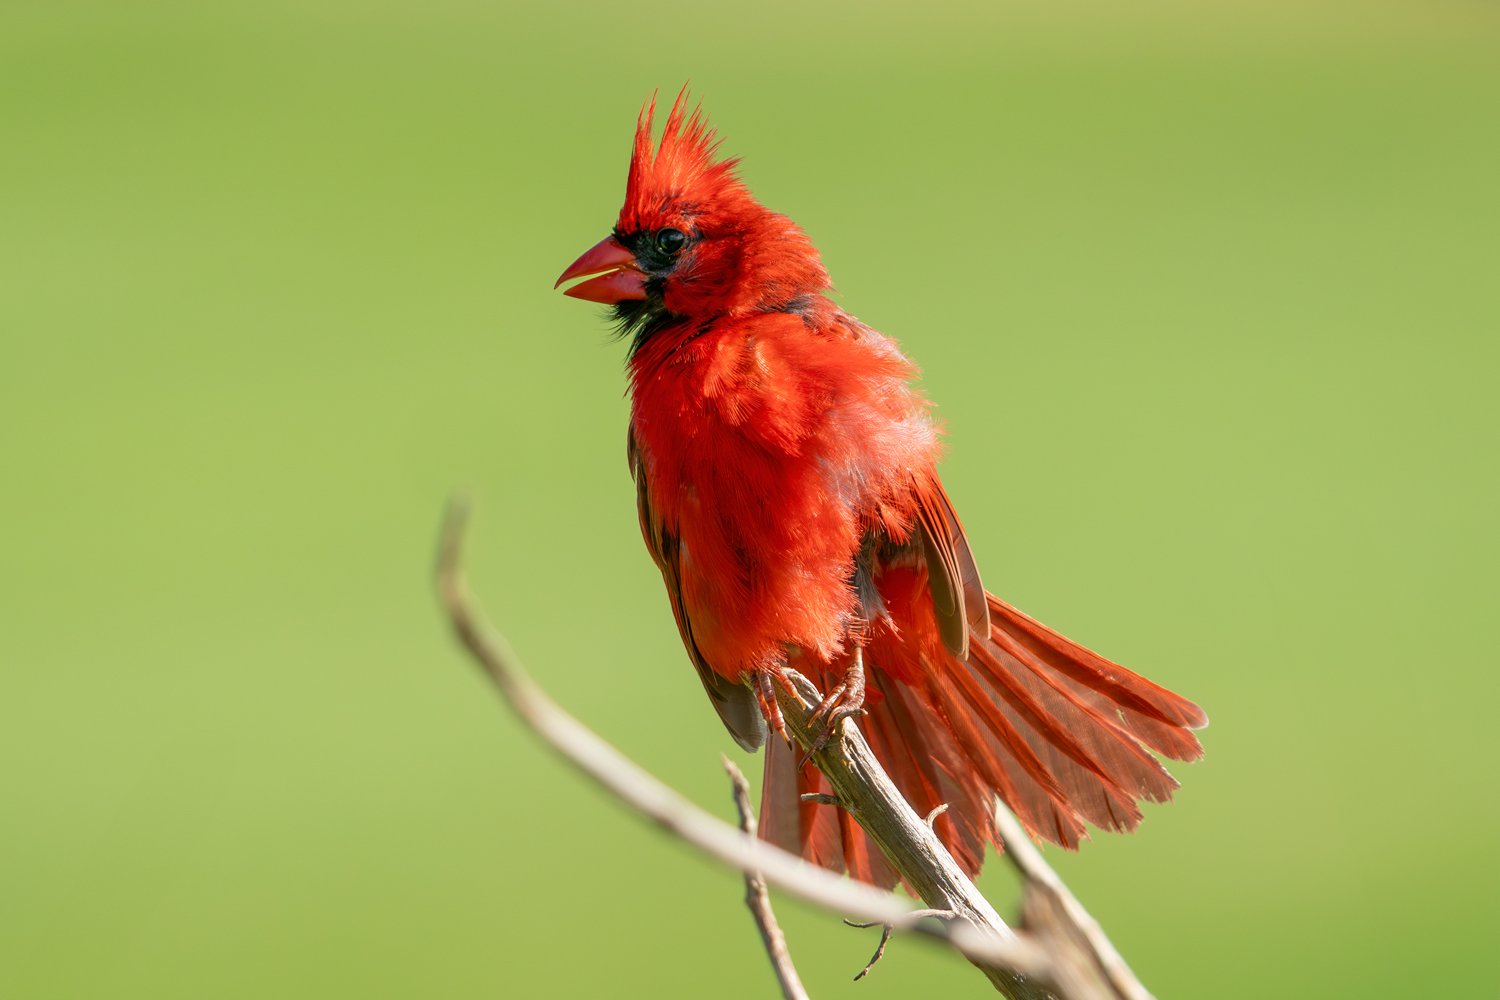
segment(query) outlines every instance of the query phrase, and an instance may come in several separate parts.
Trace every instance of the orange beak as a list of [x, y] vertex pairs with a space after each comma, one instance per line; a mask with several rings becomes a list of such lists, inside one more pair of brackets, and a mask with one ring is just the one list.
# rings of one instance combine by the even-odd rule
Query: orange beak
[[555, 284], [555, 288], [572, 279], [589, 275], [598, 275], [565, 290], [564, 295], [609, 305], [628, 300], [642, 300], [646, 298], [645, 277], [636, 267], [633, 253], [611, 236], [604, 239], [584, 253], [562, 273]]

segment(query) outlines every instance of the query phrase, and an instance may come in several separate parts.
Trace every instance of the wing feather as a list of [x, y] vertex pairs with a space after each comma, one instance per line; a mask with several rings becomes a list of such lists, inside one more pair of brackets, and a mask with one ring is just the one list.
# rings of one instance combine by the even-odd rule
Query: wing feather
[[655, 516], [651, 507], [649, 482], [645, 463], [632, 435], [627, 435], [627, 457], [636, 486], [638, 511], [642, 533], [648, 549], [662, 574], [676, 622], [684, 645], [713, 706], [734, 740], [744, 749], [753, 752], [765, 743], [767, 727], [754, 694], [748, 686], [731, 681], [714, 671], [704, 658], [694, 639], [692, 624], [686, 612], [682, 594], [679, 540]]
[[988, 602], [975, 560], [954, 507], [934, 474], [924, 482], [916, 483], [917, 515], [916, 530], [928, 571], [929, 585], [941, 637], [947, 649], [961, 659], [967, 659], [970, 633], [989, 636]]

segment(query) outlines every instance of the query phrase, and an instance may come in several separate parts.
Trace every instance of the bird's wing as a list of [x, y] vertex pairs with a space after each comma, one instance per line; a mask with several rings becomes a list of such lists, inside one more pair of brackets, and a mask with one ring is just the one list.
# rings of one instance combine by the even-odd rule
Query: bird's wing
[[636, 487], [639, 519], [644, 541], [662, 575], [682, 640], [710, 700], [729, 733], [741, 747], [752, 752], [765, 743], [767, 727], [754, 694], [748, 686], [731, 681], [714, 671], [704, 658], [695, 641], [692, 624], [686, 612], [682, 594], [679, 539], [666, 528], [652, 511], [647, 470], [633, 435], [627, 436], [627, 456]]
[[939, 480], [934, 474], [916, 482], [914, 492], [917, 501], [915, 534], [928, 569], [929, 587], [942, 640], [947, 649], [961, 659], [967, 658], [970, 632], [982, 637], [990, 635], [987, 599], [973, 555], [958, 517]]

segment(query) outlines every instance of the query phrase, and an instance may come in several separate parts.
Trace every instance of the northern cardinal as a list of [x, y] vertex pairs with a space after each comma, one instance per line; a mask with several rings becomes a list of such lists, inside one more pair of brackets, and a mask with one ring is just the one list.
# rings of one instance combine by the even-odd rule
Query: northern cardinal
[[[1208, 721], [1197, 705], [1081, 647], [986, 592], [962, 527], [938, 477], [939, 432], [912, 381], [915, 371], [894, 342], [829, 301], [830, 278], [803, 230], [755, 200], [698, 110], [687, 113], [684, 92], [672, 106], [658, 147], [653, 142], [654, 98], [638, 116], [625, 199], [612, 233], [569, 265], [556, 284], [588, 276], [564, 294], [611, 306], [629, 346], [631, 413], [627, 450], [645, 542], [662, 574], [683, 642], [714, 707], [740, 747], [756, 750], [781, 723], [773, 688], [794, 668], [829, 693], [818, 713], [827, 733], [852, 714], [884, 767], [919, 815], [947, 803], [935, 829], [966, 873], [975, 874], [995, 834], [991, 806], [998, 795], [1033, 836], [1075, 849], [1090, 823], [1108, 830], [1133, 830], [1142, 818], [1138, 800], [1167, 801], [1178, 785], [1150, 751], [1185, 762], [1203, 754], [1193, 731]], [[760, 829], [767, 840], [864, 881], [889, 888], [899, 876], [842, 809], [798, 797], [829, 790], [822, 775], [782, 739], [773, 739], [766, 756]]]

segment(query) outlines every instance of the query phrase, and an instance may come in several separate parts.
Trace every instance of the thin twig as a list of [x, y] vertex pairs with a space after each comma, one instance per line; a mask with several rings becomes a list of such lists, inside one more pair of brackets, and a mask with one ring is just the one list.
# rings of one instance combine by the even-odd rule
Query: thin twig
[[1068, 997], [1103, 997], [1112, 1000], [1154, 1000], [1151, 994], [1129, 967], [1095, 918], [1086, 910], [1051, 867], [1008, 809], [997, 803], [994, 820], [1006, 855], [1023, 880], [1023, 916], [1026, 932], [1037, 937], [1055, 958], [1056, 983]]
[[872, 956], [863, 968], [853, 977], [854, 981], [862, 980], [874, 967], [879, 960], [883, 957], [887, 946], [894, 932], [893, 928], [888, 924], [882, 926], [882, 932], [876, 949]]
[[[696, 807], [624, 756], [558, 706], [528, 676], [506, 640], [486, 623], [471, 599], [462, 569], [462, 547], [468, 515], [468, 503], [456, 499], [449, 507], [441, 536], [436, 573], [440, 598], [458, 638], [523, 723], [570, 763], [626, 804], [712, 858], [741, 872], [760, 871], [767, 883], [826, 910], [887, 924], [946, 942], [981, 967], [1012, 970], [1039, 979], [1050, 977], [1051, 964], [1046, 954], [1030, 942], [1014, 936], [1002, 937], [967, 920], [927, 920], [893, 894], [838, 876], [753, 837]], [[797, 722], [802, 724], [820, 699], [798, 707]], [[818, 757], [836, 754], [844, 740], [835, 740]]]
[[[746, 888], [745, 901], [754, 918], [785, 1000], [808, 1000], [808, 995], [799, 977], [789, 952], [784, 935], [775, 917], [765, 880], [759, 872], [746, 870], [743, 875]], [[734, 799], [740, 822], [740, 829], [749, 837], [754, 838], [757, 832], [755, 813], [750, 801], [748, 782], [739, 767], [726, 756], [721, 755], [721, 761], [731, 780]]]
[[[882, 933], [876, 950], [862, 970], [853, 977], [854, 981], [862, 980], [883, 956], [888, 944], [894, 934], [894, 928], [890, 925], [879, 925], [875, 922], [858, 922], [845, 919], [844, 924], [854, 928], [865, 929], [876, 926], [882, 926]], [[951, 911], [931, 909], [916, 911], [922, 915], [942, 919], [954, 919], [957, 915]]]
[[831, 794], [814, 792], [812, 793], [804, 793], [799, 796], [799, 801], [806, 803], [813, 803], [838, 806], [841, 803], [837, 796]]

